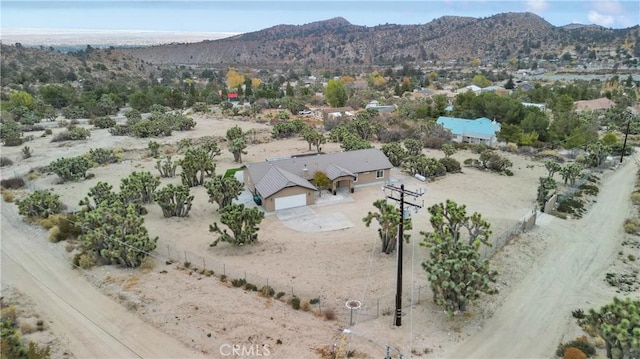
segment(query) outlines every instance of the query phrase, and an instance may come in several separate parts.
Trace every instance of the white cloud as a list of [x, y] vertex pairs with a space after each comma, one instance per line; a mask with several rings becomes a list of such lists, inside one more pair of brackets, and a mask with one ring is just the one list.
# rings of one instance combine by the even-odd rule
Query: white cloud
[[597, 13], [612, 14], [610, 15], [617, 14], [621, 14], [623, 11], [621, 4], [618, 0], [599, 0], [592, 2], [594, 10], [595, 11], [599, 12]]
[[527, 0], [526, 3], [526, 7], [528, 11], [535, 12], [540, 12], [546, 10], [549, 6], [548, 2], [545, 0]]
[[599, 25], [606, 27], [608, 27], [612, 26], [615, 22], [615, 21], [613, 16], [600, 13], [598, 11], [592, 10], [588, 12], [588, 18], [591, 23]]

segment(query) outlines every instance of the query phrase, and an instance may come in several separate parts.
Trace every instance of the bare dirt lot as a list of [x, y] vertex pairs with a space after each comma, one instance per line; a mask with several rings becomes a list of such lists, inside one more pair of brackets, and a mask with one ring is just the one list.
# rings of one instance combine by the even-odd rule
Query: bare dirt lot
[[[224, 357], [225, 345], [266, 346], [272, 358], [312, 358], [340, 343], [342, 328], [353, 329], [346, 345], [361, 357], [382, 358], [388, 345], [405, 356], [480, 358], [528, 358], [549, 357], [564, 334], [572, 332], [569, 326], [571, 309], [603, 304], [614, 294], [602, 281], [603, 273], [614, 258], [622, 235], [622, 222], [632, 210], [629, 199], [637, 167], [632, 161], [607, 177], [593, 209], [581, 220], [546, 219], [545, 224], [517, 238], [491, 259], [499, 273], [499, 295], [481, 300], [468, 314], [449, 319], [432, 303], [430, 289], [420, 264], [429, 253], [418, 244], [421, 230], [430, 230], [426, 209], [413, 215], [413, 239], [404, 252], [405, 317], [402, 328], [395, 328], [388, 312], [394, 308], [396, 257], [380, 254], [377, 226], [365, 227], [361, 219], [373, 208], [372, 202], [384, 196], [379, 185], [361, 187], [342, 200], [325, 200], [311, 209], [319, 215], [341, 214], [353, 226], [335, 231], [303, 232], [292, 229], [276, 215], [268, 214], [261, 225], [258, 244], [235, 248], [223, 243], [213, 248], [208, 246], [215, 238], [207, 229], [219, 216], [203, 188], [192, 188], [195, 199], [189, 218], [163, 218], [159, 206], [150, 204], [144, 221], [151, 235], [160, 237], [152, 265], [142, 269], [126, 270], [110, 266], [96, 268], [83, 273], [70, 267], [63, 243], [48, 244], [45, 231], [21, 222], [14, 205], [2, 203], [2, 280], [21, 290], [61, 325], [51, 327], [60, 333], [70, 352], [84, 358], [86, 342], [96, 342], [91, 357], [131, 357], [119, 342], [151, 351], [143, 357], [167, 357], [166, 353], [177, 353], [172, 357]], [[495, 236], [500, 236], [533, 209], [538, 179], [546, 173], [543, 164], [521, 156], [505, 154], [514, 164], [512, 178], [465, 167], [464, 172], [425, 183], [394, 169], [391, 177], [411, 190], [425, 188], [424, 207], [450, 199], [467, 205], [468, 210], [480, 212], [491, 224]], [[106, 130], [93, 130], [89, 141], [58, 143], [37, 136], [30, 144], [35, 156], [19, 161], [19, 148], [4, 147], [2, 155], [11, 157], [17, 164], [2, 171], [2, 178], [25, 174], [29, 169], [45, 165], [58, 157], [79, 155], [99, 147], [138, 149], [124, 154], [122, 162], [92, 169], [95, 179], [57, 185], [56, 175], [44, 175], [29, 183], [29, 188], [53, 188], [71, 209], [78, 209], [78, 203], [99, 180], [118, 188], [120, 179], [133, 171], [147, 170], [155, 174], [155, 160], [146, 156], [147, 139], [111, 136]], [[175, 145], [179, 139], [224, 135], [227, 129], [237, 124], [244, 129], [256, 129], [255, 142], [242, 159], [246, 163], [308, 151], [307, 142], [297, 139], [266, 142], [270, 127], [256, 123], [197, 117], [197, 129], [154, 141], [167, 145], [162, 149], [180, 158], [169, 145]], [[259, 287], [266, 284], [285, 294], [281, 301], [220, 282], [220, 273], [231, 279], [243, 278]], [[46, 300], [66, 293], [71, 304], [86, 296], [92, 303], [110, 302], [97, 313], [91, 306], [79, 308], [74, 316]], [[108, 322], [82, 340], [72, 328], [82, 326], [82, 317], [94, 321], [108, 314]], [[217, 174], [238, 166], [223, 143], [223, 153], [218, 159]], [[294, 294], [303, 300], [320, 299], [307, 310], [294, 311], [286, 302]], [[351, 299], [362, 301], [363, 307], [354, 313], [353, 326], [344, 302]], [[165, 335], [164, 346], [145, 346], [151, 335]], [[462, 150], [453, 156], [460, 160], [478, 157], [470, 152]], [[17, 244], [30, 246], [10, 253], [16, 263], [4, 257]], [[337, 143], [323, 145], [324, 152], [339, 151]], [[29, 260], [43, 251], [54, 258]], [[334, 310], [337, 320], [326, 320], [323, 313]], [[31, 285], [21, 284], [32, 275], [40, 279]], [[56, 262], [52, 270], [44, 271], [41, 263]], [[424, 151], [433, 157], [442, 157], [441, 151]], [[179, 182], [179, 178], [163, 179], [163, 184]], [[52, 282], [47, 279], [52, 273], [59, 277]], [[14, 253], [33, 253], [27, 257]], [[413, 294], [414, 307], [409, 306]]]

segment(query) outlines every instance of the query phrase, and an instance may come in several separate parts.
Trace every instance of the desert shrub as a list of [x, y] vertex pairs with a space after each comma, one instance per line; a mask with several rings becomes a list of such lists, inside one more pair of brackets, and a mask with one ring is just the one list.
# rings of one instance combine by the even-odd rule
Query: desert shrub
[[636, 259], [637, 258], [633, 255], [631, 254], [630, 253], [627, 257], [628, 260], [632, 262], [634, 262]]
[[245, 279], [233, 279], [231, 282], [232, 286], [235, 287], [241, 287], [245, 285], [247, 283]]
[[68, 181], [72, 181], [82, 179], [86, 177], [86, 171], [90, 168], [90, 164], [88, 160], [81, 156], [66, 158], [63, 157], [50, 163], [49, 168], [50, 171], [58, 175], [63, 182]]
[[445, 167], [446, 171], [447, 172], [452, 173], [456, 173], [461, 172], [461, 166], [460, 162], [453, 158], [449, 157], [445, 158], [442, 158], [438, 161]]
[[584, 311], [582, 309], [578, 309], [571, 312], [573, 317], [577, 319], [583, 319], [585, 316]]
[[301, 301], [299, 297], [293, 296], [290, 300], [290, 304], [293, 309], [298, 310], [300, 309]]
[[257, 286], [251, 283], [245, 283], [244, 288], [245, 290], [258, 291], [258, 290]]
[[89, 157], [92, 162], [99, 164], [104, 164], [117, 163], [118, 160], [114, 153], [112, 149], [102, 148], [95, 149], [90, 149], [89, 153]]
[[53, 131], [51, 130], [53, 129], [47, 128], [44, 130], [44, 134], [45, 136], [48, 135], [52, 135]]
[[464, 160], [463, 163], [466, 166], [472, 166], [474, 162], [474, 159], [470, 158], [468, 158]]
[[260, 290], [261, 293], [265, 296], [271, 297], [272, 296], [275, 294], [275, 290], [271, 287], [267, 285], [264, 285]]
[[1, 157], [0, 158], [0, 167], [6, 167], [11, 166], [15, 163], [12, 160], [7, 157], [3, 156]]
[[90, 252], [84, 252], [77, 255], [77, 266], [78, 266], [83, 269], [89, 269], [94, 266], [98, 263], [98, 259], [97, 257], [93, 252], [89, 251]]
[[108, 130], [111, 135], [116, 136], [126, 136], [130, 135], [132, 131], [131, 126], [127, 125], [115, 125]]
[[13, 192], [7, 190], [3, 190], [2, 193], [2, 197], [5, 202], [9, 203], [13, 203], [15, 199]]
[[442, 145], [448, 143], [447, 139], [439, 137], [431, 136], [426, 136], [423, 141], [424, 145], [425, 148], [434, 149], [441, 149]]
[[97, 128], [104, 129], [113, 127], [117, 124], [116, 120], [108, 116], [103, 116], [92, 120], [89, 123], [93, 125]]
[[324, 310], [324, 313], [325, 319], [330, 320], [334, 320], [336, 319], [336, 315], [334, 310], [332, 308], [328, 308]]
[[589, 343], [586, 337], [580, 337], [566, 343], [560, 343], [556, 351], [556, 356], [566, 358], [566, 352], [569, 348], [573, 348], [578, 350], [584, 357], [582, 358], [590, 357], [596, 354], [596, 350], [593, 344]]
[[631, 196], [631, 200], [634, 205], [640, 205], [640, 191], [634, 191]]
[[594, 345], [598, 348], [603, 349], [601, 348], [605, 348], [606, 344], [605, 340], [602, 337], [598, 336], [594, 339]]
[[149, 141], [148, 144], [148, 148], [151, 152], [151, 156], [155, 158], [157, 158], [159, 154], [159, 152], [160, 144], [154, 141]]
[[283, 292], [278, 292], [276, 295], [276, 299], [279, 299], [285, 296], [285, 293]]
[[0, 124], [0, 138], [3, 144], [7, 146], [16, 146], [21, 145], [24, 141], [22, 136], [23, 132], [22, 127], [19, 123], [12, 120], [3, 121]]
[[629, 218], [625, 220], [623, 227], [626, 233], [633, 234], [637, 234], [640, 230], [640, 222], [638, 219], [634, 218]]
[[21, 153], [23, 159], [27, 159], [31, 157], [33, 152], [29, 146], [26, 146], [22, 148]]
[[563, 359], [585, 359], [587, 358], [586, 354], [579, 349], [574, 347], [567, 347], [564, 352], [563, 357]]
[[485, 144], [479, 143], [471, 146], [471, 150], [473, 153], [480, 154], [487, 150], [489, 148]]
[[59, 195], [49, 191], [37, 190], [29, 195], [23, 200], [16, 201], [19, 210], [19, 214], [25, 216], [33, 218], [46, 218], [52, 215], [60, 213], [62, 210], [62, 203], [59, 198]]
[[84, 128], [71, 125], [64, 131], [60, 132], [53, 137], [52, 142], [54, 142], [84, 140], [90, 137], [91, 134], [89, 130]]
[[320, 303], [320, 298], [314, 298], [310, 300], [309, 303], [313, 305]]
[[309, 300], [305, 299], [303, 300], [302, 300], [300, 305], [300, 309], [306, 312], [308, 312], [310, 309], [310, 304]]
[[224, 274], [220, 275], [220, 281], [222, 282], [226, 282], [227, 278], [228, 277]]
[[193, 111], [198, 112], [206, 113], [211, 112], [210, 108], [209, 107], [206, 103], [202, 102], [196, 102], [192, 107]]
[[[73, 214], [59, 214], [57, 215], [50, 215], [47, 219], [51, 221], [54, 226], [50, 228], [49, 236], [49, 240], [53, 242], [58, 242], [63, 240], [67, 240], [74, 239], [78, 238], [82, 232], [82, 228], [78, 222], [77, 216]], [[56, 231], [52, 229], [57, 228]]]
[[14, 178], [4, 179], [0, 181], [0, 186], [5, 189], [19, 189], [24, 187], [25, 186], [25, 182], [23, 178], [19, 177], [12, 177]]

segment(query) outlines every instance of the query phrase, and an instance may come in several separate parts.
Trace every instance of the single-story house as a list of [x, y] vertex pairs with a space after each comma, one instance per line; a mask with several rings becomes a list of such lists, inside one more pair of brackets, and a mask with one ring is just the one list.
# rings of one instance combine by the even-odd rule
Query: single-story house
[[577, 112], [584, 111], [590, 111], [605, 110], [615, 106], [615, 102], [605, 97], [589, 100], [576, 101], [574, 104]]
[[334, 196], [339, 188], [344, 188], [353, 193], [355, 184], [362, 184], [389, 181], [390, 175], [391, 163], [381, 150], [375, 149], [365, 149], [361, 150], [350, 151], [327, 154], [311, 154], [244, 165], [244, 182], [256, 201], [261, 203], [267, 212], [283, 209], [310, 205], [315, 202], [315, 192], [319, 189], [312, 183], [315, 172], [323, 172], [331, 182], [330, 189]]
[[501, 126], [495, 121], [484, 117], [476, 119], [465, 119], [441, 116], [435, 121], [453, 133], [453, 141], [467, 143], [481, 143], [492, 146], [498, 143], [496, 135], [500, 130]]
[[374, 100], [370, 102], [365, 106], [365, 109], [369, 109], [376, 110], [381, 114], [386, 114], [391, 113], [395, 111], [397, 107], [396, 105], [382, 105], [377, 101]]

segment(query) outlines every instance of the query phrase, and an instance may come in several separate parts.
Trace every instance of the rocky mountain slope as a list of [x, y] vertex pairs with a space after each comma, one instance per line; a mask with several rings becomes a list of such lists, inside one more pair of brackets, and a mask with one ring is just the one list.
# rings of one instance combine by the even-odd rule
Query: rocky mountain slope
[[387, 65], [411, 62], [441, 61], [478, 58], [487, 61], [551, 54], [559, 56], [574, 45], [612, 49], [625, 44], [636, 44], [639, 36], [639, 27], [617, 30], [590, 26], [568, 27], [555, 27], [537, 15], [530, 13], [504, 13], [485, 18], [446, 16], [422, 25], [398, 25], [388, 24], [371, 27], [353, 25], [341, 17], [303, 25], [280, 25], [254, 32], [218, 40], [187, 44], [174, 44], [133, 49], [122, 49], [126, 53], [154, 64], [205, 64], [214, 66], [235, 65], [297, 65], [314, 67], [340, 65]]

